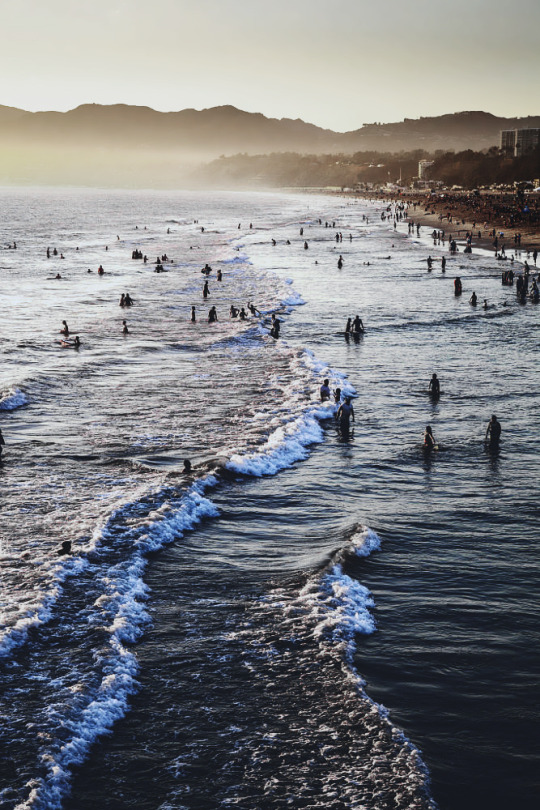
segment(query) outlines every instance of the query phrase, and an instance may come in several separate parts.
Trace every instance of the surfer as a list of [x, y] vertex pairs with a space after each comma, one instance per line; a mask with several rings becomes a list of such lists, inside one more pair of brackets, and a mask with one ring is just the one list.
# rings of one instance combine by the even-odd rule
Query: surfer
[[69, 334], [69, 329], [66, 321], [64, 319], [62, 322], [63, 326], [61, 330], [60, 329], [60, 333], [66, 336], [70, 335]]
[[329, 400], [331, 396], [331, 392], [329, 386], [329, 379], [327, 378], [323, 380], [323, 383], [320, 388], [320, 398], [322, 402]]
[[429, 390], [433, 398], [438, 398], [440, 395], [440, 383], [437, 377], [437, 373], [433, 373], [432, 377], [429, 383]]
[[435, 440], [434, 439], [431, 426], [427, 425], [425, 430], [423, 447], [424, 451], [430, 452], [436, 448]]
[[497, 419], [496, 415], [492, 415], [490, 420], [487, 426], [485, 438], [485, 442], [491, 447], [498, 447], [502, 430], [500, 422]]
[[346, 397], [344, 402], [339, 407], [337, 415], [341, 431], [346, 435], [349, 431], [349, 424], [350, 420], [355, 421], [354, 410], [351, 401], [351, 397]]

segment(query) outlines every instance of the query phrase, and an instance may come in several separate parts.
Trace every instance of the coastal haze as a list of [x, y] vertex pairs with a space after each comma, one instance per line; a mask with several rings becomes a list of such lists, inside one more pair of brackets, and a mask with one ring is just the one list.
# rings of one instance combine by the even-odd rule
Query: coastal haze
[[[287, 186], [299, 184], [293, 174], [285, 168], [280, 179], [268, 181], [256, 164], [247, 168], [240, 179], [223, 173], [218, 157], [238, 156], [240, 162], [247, 156], [269, 155], [274, 165], [286, 166], [286, 155], [292, 154], [296, 166], [299, 156], [324, 156], [335, 165], [337, 158], [358, 153], [395, 153], [397, 161], [402, 153], [420, 149], [419, 155], [443, 151], [486, 150], [499, 145], [501, 130], [540, 127], [540, 115], [514, 119], [498, 117], [484, 112], [463, 112], [394, 123], [365, 125], [354, 131], [341, 133], [321, 128], [298, 119], [270, 119], [260, 113], [250, 113], [228, 106], [197, 111], [193, 109], [164, 113], [145, 107], [89, 104], [66, 112], [32, 112], [0, 106], [0, 184], [86, 185], [110, 187], [165, 188], [262, 184]], [[352, 171], [336, 179], [335, 171], [325, 183], [312, 171], [315, 185], [348, 185], [360, 177]], [[313, 185], [307, 175], [301, 185]]]

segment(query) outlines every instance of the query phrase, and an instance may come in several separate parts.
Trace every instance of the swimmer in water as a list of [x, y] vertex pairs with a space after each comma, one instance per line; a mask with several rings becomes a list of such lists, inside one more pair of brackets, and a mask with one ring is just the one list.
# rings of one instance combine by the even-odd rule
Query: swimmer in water
[[349, 432], [349, 424], [350, 420], [355, 421], [354, 410], [351, 401], [351, 397], [346, 397], [345, 401], [340, 406], [338, 410], [337, 417], [342, 432], [346, 434]]
[[129, 332], [126, 320], [124, 320], [122, 321], [123, 327], [122, 333], [126, 336]]
[[475, 292], [473, 290], [473, 292], [469, 300], [469, 302], [473, 307], [477, 306], [477, 297]]
[[327, 378], [323, 380], [323, 383], [320, 388], [320, 398], [321, 402], [329, 400], [331, 396], [329, 385], [329, 379]]
[[433, 397], [440, 397], [440, 383], [437, 377], [437, 373], [434, 373], [429, 383], [429, 391]]
[[2, 434], [2, 430], [0, 428], [0, 457], [1, 457], [3, 449], [4, 445], [5, 447], [5, 442], [4, 438]]
[[492, 415], [490, 420], [487, 426], [485, 438], [485, 442], [491, 447], [498, 447], [502, 430], [501, 425], [496, 416]]
[[365, 332], [363, 323], [358, 314], [354, 319], [352, 323], [352, 331], [356, 333], [361, 333]]
[[434, 450], [436, 446], [432, 431], [431, 425], [427, 425], [425, 430], [424, 437], [423, 449], [428, 452]]
[[188, 474], [188, 475], [192, 474], [192, 465], [190, 460], [185, 458], [184, 462], [183, 471], [184, 474]]
[[61, 546], [57, 551], [56, 553], [61, 556], [64, 555], [70, 554], [72, 550], [72, 543], [70, 540], [66, 540], [62, 542]]
[[341, 387], [340, 389], [339, 387], [335, 389], [334, 394], [334, 401], [336, 404], [340, 404], [341, 400]]

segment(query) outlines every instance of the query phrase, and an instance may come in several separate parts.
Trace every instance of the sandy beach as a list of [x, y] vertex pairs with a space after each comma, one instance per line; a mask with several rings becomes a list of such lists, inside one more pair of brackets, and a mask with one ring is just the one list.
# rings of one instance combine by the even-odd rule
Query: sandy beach
[[[410, 193], [399, 195], [381, 192], [376, 195], [364, 192], [354, 192], [354, 196], [369, 199], [377, 199], [392, 202], [401, 201], [409, 205], [409, 220], [431, 230], [444, 230], [446, 240], [450, 234], [459, 241], [464, 240], [468, 231], [473, 233], [473, 247], [495, 251], [493, 229], [498, 236], [498, 250], [504, 246], [508, 259], [516, 250], [521, 251], [521, 258], [535, 249], [540, 249], [540, 195], [525, 197], [525, 203], [529, 205], [537, 218], [537, 222], [520, 222], [510, 225], [508, 212], [498, 214], [492, 209], [497, 205], [508, 207], [515, 207], [515, 199], [511, 200], [510, 195], [483, 195], [473, 200], [489, 204], [476, 211], [471, 211], [470, 204], [471, 195], [462, 194], [458, 195], [446, 192], [442, 195], [431, 195], [424, 193]], [[515, 243], [515, 237], [521, 233], [521, 245]]]

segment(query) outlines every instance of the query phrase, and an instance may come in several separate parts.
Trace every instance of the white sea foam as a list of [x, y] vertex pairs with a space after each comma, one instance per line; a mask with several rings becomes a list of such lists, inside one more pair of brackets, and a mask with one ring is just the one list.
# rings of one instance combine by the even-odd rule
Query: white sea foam
[[0, 410], [10, 411], [28, 404], [28, 400], [25, 394], [17, 388], [12, 388], [7, 391], [2, 393], [0, 396]]
[[[145, 553], [156, 550], [177, 539], [206, 517], [215, 517], [220, 511], [202, 492], [217, 483], [215, 476], [210, 475], [193, 484], [177, 504], [166, 504], [132, 529], [135, 533], [134, 552], [129, 559], [110, 567], [100, 576], [104, 593], [93, 603], [97, 613], [88, 621], [104, 627], [110, 635], [108, 647], [95, 661], [103, 676], [98, 689], [92, 694], [77, 720], [70, 722], [71, 736], [58, 750], [47, 749], [42, 755], [42, 762], [46, 770], [46, 774], [35, 781], [28, 799], [17, 806], [16, 810], [60, 810], [63, 796], [68, 792], [71, 778], [71, 767], [84, 761], [93, 742], [108, 731], [127, 712], [129, 696], [137, 690], [137, 658], [124, 646], [137, 640], [149, 618], [144, 606], [148, 591], [142, 577], [147, 563]], [[102, 542], [114, 542], [113, 520], [130, 506], [118, 510], [100, 532]], [[99, 552], [99, 544], [95, 537], [92, 546]]]

